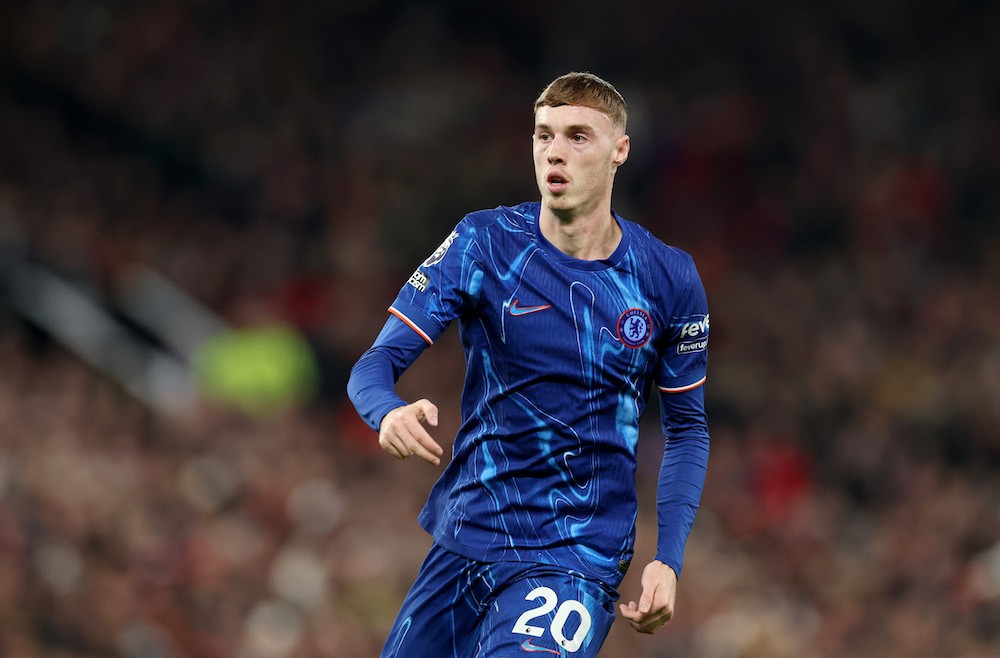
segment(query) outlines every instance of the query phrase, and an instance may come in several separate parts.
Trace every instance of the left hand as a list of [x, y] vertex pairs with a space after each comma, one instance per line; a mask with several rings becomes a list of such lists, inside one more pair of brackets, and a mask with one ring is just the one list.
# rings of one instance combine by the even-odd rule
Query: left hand
[[677, 576], [671, 567], [655, 559], [644, 568], [641, 579], [642, 591], [638, 604], [634, 601], [620, 605], [621, 612], [635, 630], [642, 633], [652, 634], [668, 622], [674, 614], [677, 580]]

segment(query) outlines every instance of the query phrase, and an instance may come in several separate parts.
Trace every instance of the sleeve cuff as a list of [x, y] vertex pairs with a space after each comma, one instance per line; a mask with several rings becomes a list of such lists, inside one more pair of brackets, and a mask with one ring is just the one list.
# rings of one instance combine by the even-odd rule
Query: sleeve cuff
[[663, 382], [658, 382], [657, 387], [660, 392], [667, 393], [678, 393], [693, 389], [704, 384], [707, 378], [705, 369], [702, 368], [686, 374], [670, 378]]
[[442, 333], [443, 329], [430, 320], [416, 307], [401, 299], [397, 299], [388, 309], [389, 312], [403, 322], [419, 335], [429, 345], [433, 345], [436, 338]]
[[661, 562], [672, 569], [679, 581], [682, 567], [682, 563], [667, 557], [661, 554], [657, 554], [654, 559]]

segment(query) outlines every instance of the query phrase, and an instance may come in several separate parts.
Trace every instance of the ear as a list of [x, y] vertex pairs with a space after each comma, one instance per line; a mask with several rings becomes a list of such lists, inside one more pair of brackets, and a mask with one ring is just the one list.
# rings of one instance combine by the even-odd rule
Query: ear
[[622, 135], [616, 140], [613, 155], [613, 164], [617, 167], [622, 165], [627, 160], [630, 149], [630, 139], [628, 135]]

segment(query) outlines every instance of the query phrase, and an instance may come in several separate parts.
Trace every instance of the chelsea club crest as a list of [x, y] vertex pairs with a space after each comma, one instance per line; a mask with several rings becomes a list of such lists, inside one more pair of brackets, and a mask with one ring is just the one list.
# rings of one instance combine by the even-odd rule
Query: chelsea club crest
[[652, 322], [649, 314], [643, 309], [633, 308], [624, 312], [620, 317], [617, 323], [618, 336], [621, 343], [631, 348], [640, 348], [648, 342], [652, 332]]

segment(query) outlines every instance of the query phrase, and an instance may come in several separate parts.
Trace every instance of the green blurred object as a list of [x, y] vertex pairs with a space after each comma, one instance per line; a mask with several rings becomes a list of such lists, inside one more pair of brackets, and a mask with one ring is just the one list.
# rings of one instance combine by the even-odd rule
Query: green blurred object
[[302, 335], [294, 329], [284, 325], [273, 324], [221, 332], [206, 340], [194, 353], [194, 366], [201, 391], [207, 398], [230, 405], [249, 415], [262, 416], [279, 412], [308, 400], [316, 391], [319, 374], [312, 349]]

